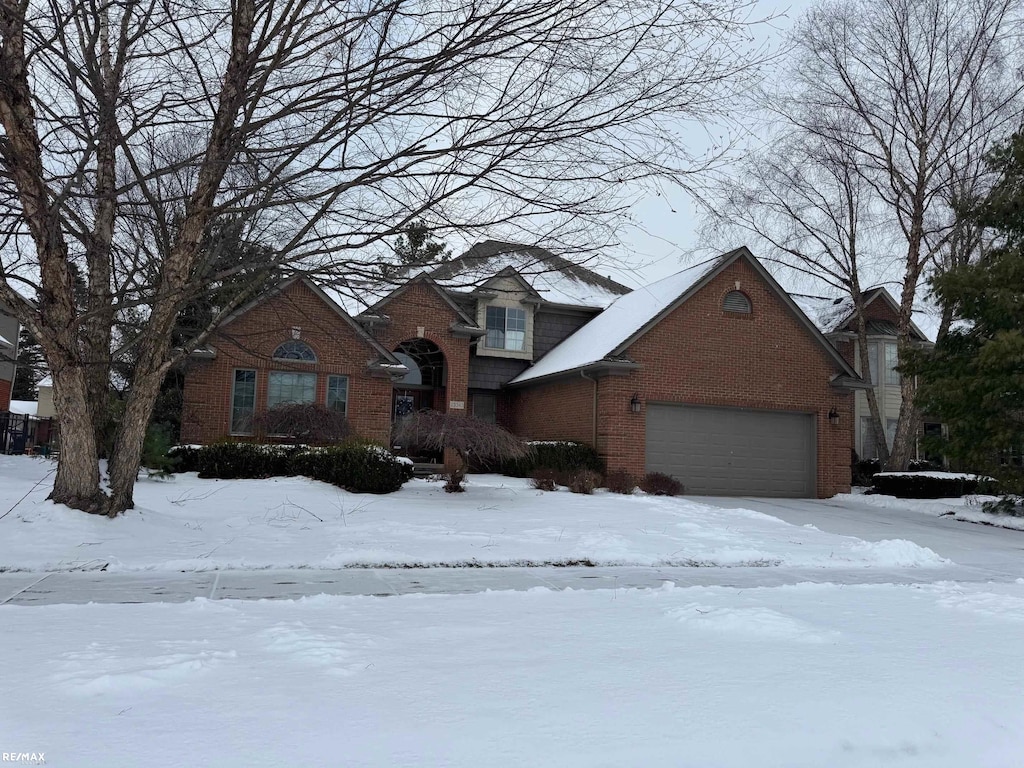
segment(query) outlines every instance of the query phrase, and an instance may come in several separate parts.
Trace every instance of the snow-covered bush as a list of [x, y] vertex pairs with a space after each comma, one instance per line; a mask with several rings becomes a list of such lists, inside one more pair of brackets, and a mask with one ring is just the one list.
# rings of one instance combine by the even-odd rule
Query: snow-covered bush
[[903, 498], [933, 499], [940, 498], [951, 498], [980, 493], [992, 493], [996, 484], [992, 478], [973, 474], [938, 472], [907, 472], [883, 472], [875, 474], [873, 478], [873, 493]]
[[677, 496], [684, 492], [684, 486], [676, 479], [666, 474], [657, 472], [646, 473], [640, 482], [640, 488], [645, 492], [652, 495]]

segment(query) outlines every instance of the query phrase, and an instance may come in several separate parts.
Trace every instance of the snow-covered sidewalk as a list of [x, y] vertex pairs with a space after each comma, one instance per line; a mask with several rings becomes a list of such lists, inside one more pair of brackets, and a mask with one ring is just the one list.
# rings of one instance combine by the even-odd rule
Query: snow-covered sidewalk
[[689, 500], [641, 495], [625, 496], [600, 491], [592, 496], [536, 491], [528, 481], [494, 475], [473, 475], [465, 494], [445, 494], [440, 483], [412, 480], [399, 492], [385, 496], [355, 495], [303, 478], [223, 481], [201, 480], [190, 473], [166, 481], [140, 480], [135, 493], [136, 509], [115, 520], [94, 517], [46, 502], [53, 463], [25, 457], [1, 457], [0, 462], [0, 510], [15, 509], [0, 522], [0, 570], [9, 572], [87, 570], [123, 571], [428, 566], [630, 565], [830, 568], [943, 566], [946, 562], [933, 552], [903, 539], [871, 542], [791, 525], [763, 513], [742, 509], [725, 509]]
[[494, 592], [464, 596], [320, 597], [296, 601], [22, 607], [0, 607], [0, 675], [7, 693], [0, 701], [4, 751], [44, 753], [47, 765], [87, 767], [210, 765], [229, 768], [293, 765], [397, 768], [403, 766], [645, 766], [867, 768], [891, 764], [929, 768], [1010, 768], [1024, 755], [1024, 667], [1019, 662], [1019, 638], [1024, 625], [1024, 583], [982, 586], [942, 583], [925, 586], [804, 585], [766, 589], [701, 588], [640, 590]]

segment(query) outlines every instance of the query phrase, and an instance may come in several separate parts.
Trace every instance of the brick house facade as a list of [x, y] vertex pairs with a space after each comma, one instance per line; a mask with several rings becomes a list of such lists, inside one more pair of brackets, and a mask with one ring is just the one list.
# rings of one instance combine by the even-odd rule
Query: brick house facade
[[[522, 264], [493, 271], [469, 285], [452, 286], [462, 264], [415, 278], [360, 311], [341, 309], [340, 302], [306, 281], [295, 281], [225, 322], [203, 357], [192, 359], [186, 378], [182, 441], [205, 443], [232, 435], [234, 383], [238, 371], [255, 371], [254, 414], [264, 411], [270, 401], [268, 384], [291, 370], [316, 374], [315, 401], [327, 402], [329, 377], [345, 376], [348, 382], [347, 415], [356, 433], [385, 443], [394, 417], [409, 406], [472, 414], [500, 423], [524, 438], [572, 440], [595, 444], [610, 468], [642, 473], [656, 463], [647, 424], [653, 412], [671, 414], [696, 411], [701, 418], [715, 417], [721, 407], [729, 418], [780, 414], [806, 433], [796, 465], [811, 478], [802, 495], [829, 496], [848, 489], [852, 436], [853, 390], [860, 383], [855, 373], [745, 248], [693, 271], [694, 278], [680, 295], [666, 295], [663, 305], [598, 276], [576, 271], [562, 284], [527, 276]], [[586, 333], [614, 316], [629, 301], [654, 315], [613, 353], [581, 365], [555, 366], [553, 362], [589, 352]], [[296, 336], [316, 353], [316, 362], [273, 360], [274, 350]], [[727, 304], [740, 288], [749, 311], [731, 311]], [[483, 251], [488, 269], [493, 265], [495, 248]], [[441, 372], [427, 370], [443, 359]]]

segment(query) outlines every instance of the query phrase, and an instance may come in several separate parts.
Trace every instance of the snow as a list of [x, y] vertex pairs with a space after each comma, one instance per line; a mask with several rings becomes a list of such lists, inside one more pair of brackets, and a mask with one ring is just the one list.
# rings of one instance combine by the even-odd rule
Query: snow
[[[879, 508], [907, 510], [933, 516], [951, 516], [960, 521], [977, 523], [1018, 530], [1024, 530], [1024, 517], [990, 513], [983, 510], [982, 505], [987, 502], [995, 501], [999, 497], [987, 495], [969, 495], [961, 497], [938, 499], [905, 499], [879, 494], [859, 494], [855, 496], [857, 502]], [[853, 494], [834, 497], [839, 501], [854, 498]]]
[[1019, 637], [1024, 628], [1024, 581], [1008, 584], [863, 585], [809, 584], [772, 588], [693, 587], [634, 590], [497, 592], [384, 598], [322, 596], [299, 600], [0, 607], [0, 677], [11, 694], [0, 699], [5, 751], [43, 752], [47, 764], [85, 768], [113, 765], [175, 766], [196, 764], [241, 768], [293, 765], [493, 767], [518, 766], [713, 766], [717, 768], [872, 768], [885, 764], [916, 768], [1011, 768], [1024, 752], [1024, 666], [1019, 663]]
[[612, 494], [603, 490], [591, 496], [534, 490], [528, 480], [492, 475], [472, 475], [465, 494], [445, 494], [441, 483], [412, 479], [397, 494], [360, 496], [306, 478], [218, 481], [183, 473], [168, 481], [144, 479], [135, 487], [136, 508], [114, 522], [46, 502], [55, 465], [47, 459], [0, 456], [0, 509], [14, 508], [0, 524], [0, 571], [202, 571], [228, 569], [331, 568], [382, 566], [512, 566], [559, 564], [836, 568], [941, 567], [949, 563], [932, 551], [906, 541], [868, 542], [789, 524], [750, 509], [725, 509], [681, 498]]
[[32, 416], [36, 416], [37, 414], [38, 403], [35, 401], [11, 400], [9, 409], [11, 413], [28, 415]]
[[836, 331], [843, 327], [853, 311], [853, 303], [850, 297], [832, 298], [822, 297], [800, 294], [789, 294], [793, 301], [818, 328], [825, 335]]
[[51, 387], [51, 389], [53, 385], [52, 378], [50, 375], [47, 375], [37, 383], [37, 388], [42, 387]]
[[515, 384], [578, 368], [600, 361], [617, 350], [620, 346], [657, 316], [718, 265], [719, 260], [696, 265], [620, 297], [599, 315], [555, 347], [531, 367], [509, 382]]
[[947, 480], [964, 480], [995, 481], [991, 477], [968, 473], [959, 473], [939, 471], [886, 471], [879, 472], [874, 476], [901, 477], [923, 477], [932, 479]]
[[0, 346], [13, 347], [13, 344], [3, 336], [1, 334], [0, 336]]

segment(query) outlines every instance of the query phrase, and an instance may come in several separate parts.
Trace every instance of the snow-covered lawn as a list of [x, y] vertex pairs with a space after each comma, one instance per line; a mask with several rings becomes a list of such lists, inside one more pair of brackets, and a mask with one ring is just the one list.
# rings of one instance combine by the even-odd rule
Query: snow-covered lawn
[[168, 570], [248, 569], [302, 567], [565, 564], [834, 567], [838, 568], [938, 566], [946, 562], [930, 550], [904, 540], [869, 542], [792, 525], [755, 511], [719, 508], [683, 499], [617, 495], [602, 491], [592, 496], [534, 491], [528, 481], [493, 475], [472, 476], [465, 494], [445, 494], [440, 483], [415, 480], [396, 493], [383, 496], [355, 495], [303, 478], [244, 481], [201, 480], [194, 474], [179, 475], [169, 481], [141, 480], [135, 492], [136, 509], [116, 520], [94, 517], [46, 502], [53, 464], [43, 459], [0, 457], [0, 512], [15, 507], [0, 523], [0, 570]]
[[903, 509], [933, 516], [951, 515], [957, 520], [984, 524], [1024, 531], [1024, 517], [987, 513], [982, 508], [983, 503], [996, 500], [997, 496], [977, 495], [969, 495], [964, 497], [939, 499], [904, 499], [878, 494], [855, 494], [847, 495], [841, 494], [835, 498], [839, 500], [847, 499], [854, 500], [858, 503], [883, 508]]
[[0, 606], [0, 674], [6, 694], [0, 699], [2, 751], [43, 752], [48, 766], [208, 766], [231, 768], [296, 765], [361, 767], [650, 766], [709, 768], [873, 768], [890, 765], [930, 768], [1011, 768], [1024, 753], [1024, 675], [1019, 641], [1024, 628], [1024, 582], [1003, 585], [847, 586], [829, 584], [740, 590], [725, 587], [647, 590], [493, 592], [462, 596], [320, 597], [296, 601], [24, 607]]

